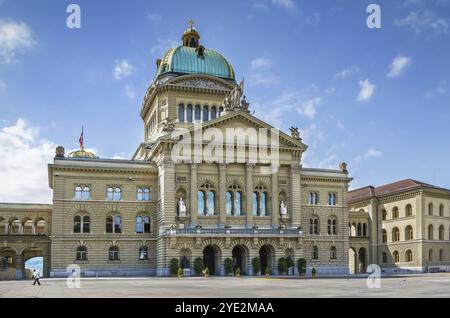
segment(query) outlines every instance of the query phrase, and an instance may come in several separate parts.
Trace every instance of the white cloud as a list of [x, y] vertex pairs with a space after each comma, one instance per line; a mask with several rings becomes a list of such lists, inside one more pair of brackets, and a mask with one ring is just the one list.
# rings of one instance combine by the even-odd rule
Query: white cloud
[[374, 85], [367, 79], [363, 80], [365, 81], [359, 81], [360, 90], [358, 95], [357, 97], [357, 101], [362, 102], [366, 102], [370, 100], [373, 94], [375, 89], [375, 85]]
[[298, 107], [296, 107], [297, 112], [301, 115], [306, 117], [310, 119], [313, 119], [316, 113], [316, 109], [319, 104], [321, 103], [321, 97], [317, 97], [312, 99], [308, 100]]
[[402, 74], [411, 63], [412, 61], [413, 60], [409, 57], [403, 56], [398, 55], [400, 56], [395, 57], [389, 67], [389, 71], [386, 76], [391, 78], [396, 77]]
[[352, 66], [352, 67], [344, 69], [340, 71], [333, 76], [336, 78], [341, 78], [343, 79], [348, 77], [354, 73], [357, 72], [358, 68], [354, 66]]
[[125, 152], [120, 152], [122, 153], [118, 153], [114, 154], [113, 158], [111, 159], [123, 160], [128, 159]]
[[364, 159], [374, 158], [378, 158], [382, 156], [383, 154], [382, 152], [373, 148], [369, 148], [364, 154], [356, 156], [351, 162], [356, 164], [359, 163]]
[[270, 60], [263, 58], [256, 58], [251, 61], [251, 70], [259, 70], [266, 69], [270, 68], [272, 64], [271, 64]]
[[146, 16], [148, 20], [155, 24], [160, 22], [162, 18], [159, 14], [151, 13], [147, 12]]
[[120, 80], [126, 77], [133, 75], [135, 72], [135, 67], [128, 62], [127, 60], [123, 59], [121, 60], [116, 62], [114, 67], [114, 71], [113, 71], [115, 79]]
[[275, 5], [282, 7], [286, 9], [291, 9], [289, 10], [295, 9], [295, 4], [293, 0], [271, 0], [271, 2]]
[[448, 90], [448, 85], [446, 81], [441, 81], [435, 88], [428, 90], [425, 94], [426, 97], [432, 97], [440, 95], [446, 94]]
[[259, 9], [266, 11], [270, 11], [269, 6], [271, 5], [283, 8], [289, 11], [294, 11], [296, 10], [296, 6], [294, 0], [254, 0], [253, 5], [254, 8]]
[[345, 129], [345, 125], [341, 122], [339, 120], [336, 124], [337, 128], [341, 129]]
[[308, 25], [315, 26], [319, 24], [321, 20], [321, 16], [320, 13], [316, 12], [309, 15], [307, 16], [305, 20], [305, 21]]
[[437, 14], [432, 11], [428, 10], [422, 11], [414, 11], [409, 13], [406, 17], [399, 19], [394, 19], [394, 25], [401, 27], [405, 27], [409, 28], [413, 30], [417, 33], [424, 31], [429, 31], [433, 32], [437, 34], [444, 34], [448, 33], [449, 25], [449, 21], [448, 19], [437, 16]]
[[47, 165], [53, 158], [56, 145], [52, 142], [47, 140], [39, 140], [39, 129], [29, 126], [25, 120], [19, 118], [14, 125], [6, 127], [0, 128], [0, 171], [0, 202], [38, 202], [47, 203], [51, 202], [51, 190], [48, 185], [47, 172]]
[[130, 85], [126, 85], [124, 89], [125, 93], [125, 94], [129, 99], [134, 100], [136, 96], [136, 94], [134, 90]]
[[180, 41], [179, 41], [172, 39], [158, 39], [155, 45], [150, 48], [150, 50], [151, 54], [156, 55], [160, 57], [167, 52], [167, 50], [171, 48], [176, 47], [180, 44]]
[[0, 81], [0, 93], [5, 90], [7, 86], [6, 83], [1, 80]]
[[36, 42], [33, 38], [32, 33], [30, 28], [25, 22], [0, 21], [0, 60], [6, 63], [11, 63], [15, 62], [16, 55], [21, 52], [23, 52], [33, 47]]

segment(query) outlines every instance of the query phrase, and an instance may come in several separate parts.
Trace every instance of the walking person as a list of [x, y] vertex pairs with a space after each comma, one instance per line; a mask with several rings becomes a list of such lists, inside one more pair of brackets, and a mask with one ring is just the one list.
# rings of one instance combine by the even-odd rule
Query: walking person
[[33, 285], [37, 284], [36, 283], [37, 281], [38, 285], [41, 285], [40, 280], [39, 282], [40, 277], [39, 272], [35, 269], [33, 273], [32, 277], [34, 280]]

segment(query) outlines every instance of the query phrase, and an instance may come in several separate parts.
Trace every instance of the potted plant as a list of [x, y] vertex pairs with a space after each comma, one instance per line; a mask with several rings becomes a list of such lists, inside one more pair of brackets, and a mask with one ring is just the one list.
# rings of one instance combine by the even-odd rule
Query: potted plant
[[259, 275], [259, 274], [261, 270], [260, 263], [260, 259], [257, 257], [256, 257], [252, 259], [253, 272], [255, 276]]
[[311, 271], [312, 278], [316, 278], [317, 272], [314, 266]]
[[178, 270], [178, 277], [181, 278], [184, 276], [183, 268], [179, 267]]
[[280, 275], [286, 275], [288, 270], [288, 263], [286, 258], [279, 258], [278, 263], [278, 271]]
[[178, 270], [180, 266], [179, 265], [179, 260], [176, 258], [172, 258], [170, 262], [170, 271], [172, 276], [174, 277], [178, 274]]
[[194, 270], [196, 275], [200, 276], [204, 269], [204, 263], [202, 258], [201, 257], [197, 257], [194, 261]]
[[236, 276], [239, 277], [241, 276], [241, 272], [239, 267], [237, 267], [236, 272]]
[[224, 262], [224, 266], [225, 272], [227, 276], [232, 276], [233, 272], [233, 262], [231, 258], [226, 258]]
[[266, 278], [270, 276], [270, 270], [268, 266], [265, 271], [265, 274]]
[[209, 277], [209, 269], [207, 266], [204, 270], [204, 274], [205, 278]]
[[300, 258], [299, 260], [298, 258], [297, 265], [299, 276], [303, 276], [306, 272], [306, 260], [304, 258]]

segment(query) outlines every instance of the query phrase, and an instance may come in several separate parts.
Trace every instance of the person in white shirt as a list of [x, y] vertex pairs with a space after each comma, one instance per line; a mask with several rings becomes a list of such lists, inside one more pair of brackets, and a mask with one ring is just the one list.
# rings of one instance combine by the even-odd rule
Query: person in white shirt
[[40, 280], [39, 282], [40, 277], [39, 272], [35, 269], [33, 273], [32, 277], [34, 280], [33, 285], [37, 284], [36, 283], [37, 281], [38, 285], [41, 285]]

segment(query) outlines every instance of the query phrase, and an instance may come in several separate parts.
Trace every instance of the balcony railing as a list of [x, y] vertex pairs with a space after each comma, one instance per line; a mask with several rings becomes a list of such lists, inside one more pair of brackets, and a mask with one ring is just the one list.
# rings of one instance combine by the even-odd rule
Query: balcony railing
[[167, 229], [164, 233], [168, 236], [183, 236], [212, 235], [249, 236], [279, 236], [281, 235], [301, 237], [303, 236], [303, 232], [301, 230], [293, 229], [237, 229], [215, 228], [186, 228], [182, 229]]

